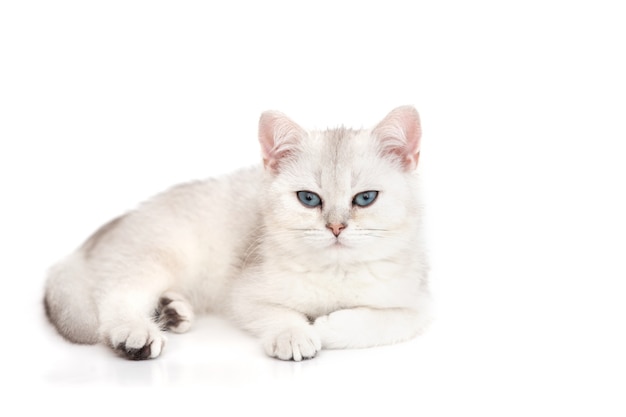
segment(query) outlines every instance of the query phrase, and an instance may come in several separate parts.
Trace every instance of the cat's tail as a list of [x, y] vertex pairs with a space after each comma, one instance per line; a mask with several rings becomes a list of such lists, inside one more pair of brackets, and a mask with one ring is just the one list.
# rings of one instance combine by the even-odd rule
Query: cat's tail
[[98, 331], [99, 325], [96, 307], [91, 297], [90, 285], [86, 263], [81, 253], [77, 252], [52, 267], [49, 271], [45, 289], [44, 304], [45, 312], [51, 323], [55, 326], [59, 333], [71, 342], [85, 344], [93, 344], [98, 342]]

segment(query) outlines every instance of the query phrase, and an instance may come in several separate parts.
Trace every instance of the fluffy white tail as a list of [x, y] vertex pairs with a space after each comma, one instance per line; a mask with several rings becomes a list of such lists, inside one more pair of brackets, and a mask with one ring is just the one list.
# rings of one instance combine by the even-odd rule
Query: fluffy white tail
[[46, 287], [44, 302], [46, 313], [49, 319], [61, 335], [73, 343], [93, 344], [98, 342], [98, 331], [99, 325], [96, 307], [91, 298], [90, 281], [87, 268], [81, 252], [80, 251], [71, 255], [51, 268], [49, 272]]

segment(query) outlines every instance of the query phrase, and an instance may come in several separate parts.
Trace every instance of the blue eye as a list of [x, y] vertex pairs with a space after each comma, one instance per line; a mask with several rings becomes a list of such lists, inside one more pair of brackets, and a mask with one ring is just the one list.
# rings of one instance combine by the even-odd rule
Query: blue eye
[[307, 207], [312, 208], [322, 205], [321, 198], [316, 193], [308, 191], [298, 191], [297, 194], [299, 201]]
[[370, 205], [376, 200], [378, 193], [378, 191], [367, 191], [359, 193], [354, 197], [353, 202], [353, 204], [358, 206], [361, 207], [365, 207]]

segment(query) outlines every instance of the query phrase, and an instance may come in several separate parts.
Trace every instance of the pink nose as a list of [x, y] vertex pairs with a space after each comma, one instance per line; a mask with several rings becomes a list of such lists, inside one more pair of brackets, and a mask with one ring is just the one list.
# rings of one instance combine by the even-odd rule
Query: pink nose
[[346, 227], [346, 225], [341, 223], [342, 224], [330, 224], [330, 223], [326, 225], [327, 228], [332, 231], [332, 232], [337, 238], [343, 229], [344, 230]]

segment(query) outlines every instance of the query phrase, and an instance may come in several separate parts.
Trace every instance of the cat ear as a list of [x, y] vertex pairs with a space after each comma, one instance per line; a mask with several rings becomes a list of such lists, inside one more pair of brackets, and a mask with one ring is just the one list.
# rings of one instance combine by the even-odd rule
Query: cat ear
[[307, 133], [302, 128], [282, 113], [274, 111], [267, 111], [261, 115], [259, 123], [259, 140], [261, 147], [263, 159], [265, 167], [273, 172], [278, 172], [281, 161], [286, 159], [293, 155], [296, 150], [301, 139]]
[[420, 149], [421, 129], [419, 115], [415, 108], [411, 106], [402, 106], [393, 110], [371, 131], [378, 141], [380, 148], [382, 154], [399, 159], [406, 171], [415, 169], [418, 162]]

